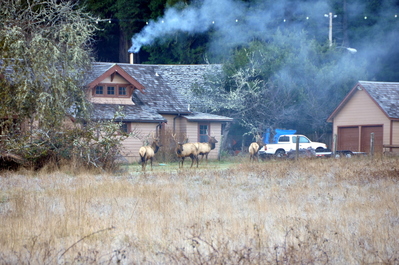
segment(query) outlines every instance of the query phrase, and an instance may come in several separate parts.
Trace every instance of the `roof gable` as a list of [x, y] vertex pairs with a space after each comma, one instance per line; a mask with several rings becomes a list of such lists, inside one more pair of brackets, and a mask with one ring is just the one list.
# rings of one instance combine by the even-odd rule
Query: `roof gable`
[[332, 122], [334, 118], [351, 99], [356, 92], [360, 90], [364, 90], [367, 94], [383, 112], [388, 118], [393, 119], [399, 119], [399, 82], [381, 82], [363, 81], [359, 81], [351, 90], [327, 119], [328, 122]]
[[[92, 71], [89, 76], [87, 83], [93, 87], [107, 77], [116, 72], [127, 80], [136, 80], [145, 90], [145, 94], [135, 90], [132, 95], [133, 106], [126, 107], [127, 114], [126, 119], [131, 120], [143, 121], [148, 120], [148, 122], [163, 121], [162, 114], [183, 115], [190, 121], [231, 122], [232, 118], [216, 115], [193, 113], [190, 111], [188, 101], [183, 95], [185, 90], [190, 89], [193, 83], [203, 83], [204, 73], [207, 71], [213, 71], [220, 70], [221, 65], [156, 65], [142, 64], [112, 63], [93, 63]], [[94, 106], [97, 118], [110, 116], [115, 106], [106, 106], [101, 103]]]
[[[113, 79], [113, 75], [117, 73], [121, 76], [132, 85], [136, 88], [142, 92], [144, 92], [145, 87], [123, 69], [117, 64], [114, 64], [110, 67], [106, 70], [107, 71], [101, 73], [101, 70], [95, 74], [94, 75], [95, 79], [88, 84], [88, 88], [92, 88], [98, 85], [102, 81], [106, 78], [110, 76], [112, 80]], [[95, 65], [92, 66], [95, 67]], [[97, 67], [96, 70], [98, 69]]]

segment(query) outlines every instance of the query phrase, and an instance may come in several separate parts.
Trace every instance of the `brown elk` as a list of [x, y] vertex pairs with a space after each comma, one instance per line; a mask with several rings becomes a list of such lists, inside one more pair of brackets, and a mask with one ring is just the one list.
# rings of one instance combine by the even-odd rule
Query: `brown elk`
[[218, 142], [215, 137], [209, 137], [209, 139], [207, 143], [201, 143], [199, 142], [195, 144], [198, 146], [198, 155], [201, 155], [201, 162], [203, 159], [205, 154], [207, 164], [208, 162], [208, 154], [209, 154], [211, 150], [215, 149], [216, 143], [218, 143]]
[[[172, 135], [173, 138], [177, 144], [176, 150], [176, 154], [179, 160], [179, 168], [182, 167], [183, 167], [184, 161], [184, 160], [186, 157], [190, 157], [192, 161], [191, 166], [192, 167], [194, 163], [195, 160], [198, 168], [198, 147], [196, 144], [192, 143], [185, 143], [177, 142], [176, 138], [176, 135]], [[180, 165], [181, 163], [181, 167]]]
[[265, 144], [263, 142], [263, 138], [259, 138], [259, 136], [256, 138], [258, 139], [257, 142], [252, 142], [249, 147], [250, 161], [251, 163], [251, 161], [259, 160], [258, 156], [258, 152]]
[[155, 138], [154, 137], [152, 144], [148, 146], [144, 146], [140, 147], [139, 152], [139, 153], [141, 160], [142, 170], [145, 171], [146, 167], [147, 161], [150, 160], [151, 168], [152, 171], [152, 167], [153, 159], [155, 155], [158, 151], [161, 146], [159, 142], [159, 139]]

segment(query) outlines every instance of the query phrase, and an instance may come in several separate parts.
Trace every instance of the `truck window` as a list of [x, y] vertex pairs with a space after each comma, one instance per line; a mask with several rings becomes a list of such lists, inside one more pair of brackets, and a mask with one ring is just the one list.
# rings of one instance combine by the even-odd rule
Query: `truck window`
[[279, 138], [279, 142], [289, 142], [289, 137], [287, 136], [282, 136]]
[[301, 136], [299, 140], [301, 144], [302, 143], [309, 143], [310, 142], [309, 139], [308, 139], [305, 137]]

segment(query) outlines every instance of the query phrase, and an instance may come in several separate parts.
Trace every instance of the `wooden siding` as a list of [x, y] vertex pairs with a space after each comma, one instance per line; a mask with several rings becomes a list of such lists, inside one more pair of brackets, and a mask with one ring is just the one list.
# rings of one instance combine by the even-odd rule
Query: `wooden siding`
[[399, 146], [399, 121], [393, 121], [392, 124], [392, 145], [394, 145]]
[[[134, 104], [131, 98], [132, 89], [128, 89], [127, 92], [129, 96], [128, 97], [108, 96], [93, 96], [93, 89], [95, 90], [96, 88], [95, 86], [94, 88], [88, 90], [86, 94], [87, 94], [87, 98], [90, 102], [98, 104], [113, 104], [130, 105], [134, 105]], [[104, 91], [106, 91], [106, 86], [111, 84], [120, 85], [118, 84], [126, 85], [130, 85], [130, 83], [124, 78], [118, 74], [114, 74], [111, 82], [111, 76], [109, 76], [102, 80], [98, 85], [103, 86], [104, 86]]]
[[339, 127], [367, 126], [383, 126], [382, 141], [383, 145], [389, 144], [390, 134], [390, 121], [385, 114], [371, 98], [364, 90], [358, 90], [347, 103], [335, 117], [334, 120], [333, 133], [335, 134], [339, 133]]
[[90, 96], [89, 99], [90, 102], [98, 104], [111, 104], [128, 105], [134, 105], [134, 104], [131, 98], [121, 97], [96, 97]]
[[219, 149], [220, 151], [220, 146], [222, 138], [221, 133], [221, 126], [222, 126], [220, 122], [215, 122], [210, 124], [210, 132], [211, 136], [214, 136], [218, 142], [216, 145], [215, 149], [211, 151], [208, 157], [210, 159], [218, 159]]
[[[210, 152], [208, 156], [208, 159], [217, 159], [220, 147], [221, 139], [221, 122], [211, 122], [210, 124], [210, 128], [209, 133], [210, 131], [210, 136], [214, 136], [218, 142], [216, 145], [215, 149]], [[187, 122], [187, 135], [189, 139], [190, 142], [198, 142], [199, 140], [198, 122]]]
[[130, 129], [137, 132], [137, 137], [130, 137], [123, 141], [122, 154], [126, 159], [128, 163], [133, 163], [139, 161], [139, 156], [138, 152], [140, 147], [147, 144], [151, 141], [152, 134], [156, 132], [156, 128], [158, 124], [154, 123], [130, 123]]
[[100, 84], [103, 83], [110, 84], [114, 83], [115, 84], [131, 84], [128, 81], [118, 74], [115, 74], [111, 82], [111, 76], [109, 76], [103, 79], [100, 83]]
[[187, 122], [186, 129], [186, 133], [187, 137], [189, 140], [189, 142], [198, 142], [198, 122]]
[[389, 144], [385, 144], [384, 142], [384, 147], [383, 151], [388, 152], [390, 152], [399, 153], [399, 121], [391, 121], [391, 124], [389, 128], [391, 135], [389, 140]]
[[173, 115], [163, 115], [164, 118], [167, 119], [167, 123], [165, 125], [165, 131], [170, 133], [171, 134], [176, 134], [178, 138], [178, 141], [184, 141], [184, 139], [186, 136], [186, 127], [185, 118], [184, 120], [181, 116]]

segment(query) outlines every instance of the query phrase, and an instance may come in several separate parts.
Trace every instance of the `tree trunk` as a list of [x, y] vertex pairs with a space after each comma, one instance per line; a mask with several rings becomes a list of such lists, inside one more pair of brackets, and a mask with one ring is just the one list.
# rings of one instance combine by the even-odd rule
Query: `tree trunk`
[[130, 38], [126, 36], [126, 34], [120, 27], [119, 42], [119, 62], [122, 63], [129, 63], [129, 55], [128, 50], [130, 47]]
[[221, 151], [225, 150], [226, 146], [227, 146], [227, 142], [228, 136], [231, 126], [231, 122], [228, 122], [225, 127], [223, 131], [222, 138], [220, 144], [220, 146], [218, 156], [218, 160], [220, 160], [221, 156]]
[[348, 35], [348, 24], [347, 5], [346, 0], [343, 0], [343, 34], [343, 42], [342, 46], [346, 47], [350, 47], [350, 45]]

